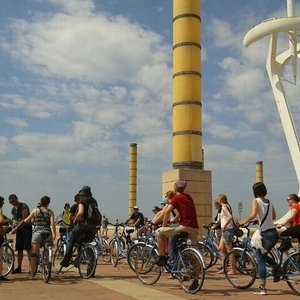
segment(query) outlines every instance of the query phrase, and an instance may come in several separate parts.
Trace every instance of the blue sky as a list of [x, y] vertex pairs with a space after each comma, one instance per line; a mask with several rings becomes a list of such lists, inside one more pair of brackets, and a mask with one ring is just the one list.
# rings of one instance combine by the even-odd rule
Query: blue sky
[[[151, 207], [161, 200], [161, 172], [172, 169], [172, 0], [0, 0], [0, 169], [1, 194], [6, 198], [11, 193], [15, 193], [33, 209], [41, 195], [48, 194], [52, 200], [51, 206], [58, 214], [65, 202], [73, 203], [73, 197], [83, 185], [90, 185], [103, 213], [111, 219], [126, 219], [128, 210], [128, 151], [130, 143], [138, 143], [138, 206], [147, 215], [151, 215]], [[253, 26], [268, 18], [286, 16], [286, 0], [280, 0], [202, 0], [202, 92], [203, 114], [203, 146], [205, 153], [205, 170], [212, 170], [213, 184], [213, 198], [220, 193], [227, 194], [234, 209], [241, 200], [244, 205], [244, 215], [249, 211], [252, 195], [251, 187], [255, 180], [255, 166], [257, 161], [264, 161], [264, 172], [269, 198], [273, 200], [280, 216], [287, 210], [286, 194], [298, 192], [298, 184], [265, 68], [269, 37], [245, 49], [242, 43], [245, 33]], [[296, 126], [299, 127], [299, 88], [287, 84], [286, 88]], [[280, 47], [284, 50], [288, 46], [287, 40], [283, 35]], [[6, 200], [5, 211], [11, 210]], [[296, 14], [300, 16], [298, 0]]]

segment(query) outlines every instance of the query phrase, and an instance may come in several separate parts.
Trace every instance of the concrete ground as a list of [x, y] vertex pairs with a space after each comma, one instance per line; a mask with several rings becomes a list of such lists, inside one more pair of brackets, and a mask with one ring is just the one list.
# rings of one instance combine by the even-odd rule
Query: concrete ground
[[[98, 299], [123, 300], [132, 299], [153, 300], [160, 299], [158, 300], [202, 299], [223, 299], [221, 298], [243, 300], [261, 297], [253, 294], [253, 290], [258, 287], [258, 280], [249, 290], [238, 290], [229, 285], [223, 274], [217, 274], [214, 267], [206, 273], [206, 277], [202, 288], [198, 293], [193, 295], [185, 293], [180, 287], [177, 279], [169, 279], [169, 274], [163, 274], [158, 283], [152, 286], [146, 286], [140, 283], [135, 274], [130, 269], [125, 260], [121, 261], [116, 269], [111, 264], [105, 263], [99, 258], [95, 279], [81, 279], [76, 269], [72, 269], [64, 274], [54, 275], [51, 281], [47, 284], [42, 281], [41, 274], [38, 274], [34, 280], [28, 280], [27, 268], [22, 274], [9, 275], [10, 282], [0, 282], [0, 300], [42, 300], [63, 299], [82, 300], [86, 299], [91, 300]], [[282, 299], [299, 299], [298, 296], [294, 295], [285, 282], [274, 283], [269, 278], [267, 285], [269, 296], [273, 300]]]

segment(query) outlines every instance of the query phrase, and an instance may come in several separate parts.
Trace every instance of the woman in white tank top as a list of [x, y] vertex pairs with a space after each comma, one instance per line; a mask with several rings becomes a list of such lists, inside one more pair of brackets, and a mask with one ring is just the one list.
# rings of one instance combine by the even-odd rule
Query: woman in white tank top
[[[273, 222], [276, 218], [276, 213], [273, 204], [267, 199], [265, 197], [267, 193], [267, 190], [265, 186], [262, 182], [258, 182], [253, 185], [253, 192], [255, 197], [252, 201], [252, 210], [251, 214], [242, 221], [239, 221], [238, 224], [242, 225], [246, 224], [252, 220], [257, 218], [259, 222], [261, 231], [262, 241], [263, 248], [268, 252], [262, 254], [260, 250], [257, 250], [258, 268], [260, 283], [259, 289], [253, 293], [263, 295], [267, 295], [266, 285], [266, 263], [274, 266], [277, 264], [269, 258], [267, 254], [275, 245], [277, 241], [278, 237], [278, 233]], [[274, 282], [276, 277], [276, 273], [274, 276]]]
[[[215, 225], [216, 227], [219, 222], [221, 226], [221, 237], [219, 245], [219, 250], [222, 256], [223, 261], [226, 255], [226, 254], [232, 250], [232, 243], [234, 234], [233, 227], [233, 218], [230, 206], [229, 207], [228, 201], [226, 195], [222, 194], [220, 194], [217, 198], [216, 200], [220, 203], [221, 207], [221, 211], [219, 215], [219, 218]], [[235, 274], [236, 272], [236, 267], [234, 259], [233, 255], [230, 257], [232, 269], [229, 272], [229, 274]], [[221, 270], [217, 273], [221, 273], [224, 271], [222, 270]]]

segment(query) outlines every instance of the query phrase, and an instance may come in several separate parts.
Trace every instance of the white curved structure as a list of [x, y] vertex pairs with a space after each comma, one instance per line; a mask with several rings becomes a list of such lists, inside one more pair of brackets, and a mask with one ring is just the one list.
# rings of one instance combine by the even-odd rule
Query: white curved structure
[[[288, 17], [284, 18], [267, 20], [249, 30], [245, 36], [243, 42], [246, 47], [266, 36], [271, 35], [270, 43], [266, 65], [273, 92], [282, 124], [288, 145], [291, 155], [299, 185], [299, 195], [300, 193], [300, 150], [298, 137], [284, 91], [280, 76], [285, 66], [289, 62], [291, 62], [294, 81], [296, 85], [297, 69], [297, 62], [300, 51], [300, 44], [297, 44], [297, 40], [296, 31], [300, 31], [300, 17], [294, 17], [294, 0], [287, 0], [287, 5]], [[289, 49], [278, 55], [277, 54], [278, 33], [286, 33], [289, 37]]]

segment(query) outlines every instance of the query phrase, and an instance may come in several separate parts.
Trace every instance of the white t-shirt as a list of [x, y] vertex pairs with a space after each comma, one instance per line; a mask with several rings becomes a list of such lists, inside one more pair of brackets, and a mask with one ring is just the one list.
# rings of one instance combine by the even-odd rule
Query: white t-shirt
[[269, 203], [265, 203], [259, 198], [255, 198], [257, 202], [258, 206], [257, 218], [260, 224], [262, 224], [261, 223], [265, 216], [268, 208], [268, 205], [270, 205], [269, 209], [268, 214], [262, 226], [261, 227], [261, 232], [266, 231], [266, 230], [275, 228], [275, 226], [273, 220], [273, 205], [269, 199]]
[[[230, 214], [231, 211], [229, 207], [230, 206], [226, 204], [222, 204], [222, 210], [221, 208], [220, 219], [221, 227], [222, 229], [228, 220], [228, 218], [224, 212], [223, 207], [225, 207], [226, 206]], [[226, 228], [227, 229], [233, 228], [233, 225], [232, 220]]]

